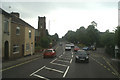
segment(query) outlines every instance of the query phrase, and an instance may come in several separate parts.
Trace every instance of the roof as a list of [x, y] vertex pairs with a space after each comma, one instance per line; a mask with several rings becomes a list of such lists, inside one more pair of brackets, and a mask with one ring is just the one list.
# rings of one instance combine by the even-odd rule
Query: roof
[[26, 25], [34, 29], [36, 29], [29, 24], [23, 20], [13, 15], [12, 16], [12, 22], [18, 23], [24, 25], [25, 26]]
[[34, 29], [36, 29], [29, 24], [23, 20], [7, 12], [0, 8], [0, 13], [1, 13], [9, 17], [11, 17], [12, 21], [13, 22], [18, 23], [24, 25], [26, 25]]
[[0, 14], [3, 14], [9, 17], [11, 17], [11, 15], [2, 9], [0, 7]]

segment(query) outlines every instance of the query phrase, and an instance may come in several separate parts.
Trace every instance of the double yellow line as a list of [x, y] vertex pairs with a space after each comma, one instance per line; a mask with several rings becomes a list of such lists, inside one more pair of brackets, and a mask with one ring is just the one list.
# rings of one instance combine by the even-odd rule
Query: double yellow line
[[[108, 66], [114, 71], [115, 72], [113, 72], [103, 64], [101, 63], [97, 60], [92, 57], [90, 58], [92, 59], [100, 65], [102, 66], [109, 71], [111, 71], [112, 74], [120, 78], [120, 76], [117, 74], [119, 74], [110, 64], [110, 62]], [[107, 61], [106, 63], [108, 63]]]

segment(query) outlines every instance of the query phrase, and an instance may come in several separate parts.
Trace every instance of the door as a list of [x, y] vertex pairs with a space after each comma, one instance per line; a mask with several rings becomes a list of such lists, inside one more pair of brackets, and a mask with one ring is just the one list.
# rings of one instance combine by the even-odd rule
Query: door
[[7, 60], [9, 59], [9, 44], [7, 40], [4, 45], [4, 59]]
[[24, 56], [24, 43], [22, 46], [22, 56]]

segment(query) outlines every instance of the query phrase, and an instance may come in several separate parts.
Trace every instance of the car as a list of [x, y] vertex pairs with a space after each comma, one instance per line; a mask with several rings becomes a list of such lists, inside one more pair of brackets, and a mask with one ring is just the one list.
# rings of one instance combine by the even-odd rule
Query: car
[[70, 50], [71, 50], [71, 46], [67, 44], [65, 47], [65, 51]]
[[62, 46], [62, 43], [60, 41], [59, 45]]
[[71, 48], [74, 48], [74, 44], [72, 43], [70, 43]]
[[75, 54], [75, 62], [85, 62], [89, 63], [89, 57], [86, 52], [87, 51], [82, 50], [78, 50]]
[[89, 47], [83, 47], [82, 49], [86, 51], [90, 50], [89, 49]]
[[46, 49], [43, 54], [43, 58], [50, 57], [56, 57], [56, 50], [54, 49]]
[[76, 51], [80, 50], [80, 48], [76, 46], [75, 45], [74, 52], [78, 52]]

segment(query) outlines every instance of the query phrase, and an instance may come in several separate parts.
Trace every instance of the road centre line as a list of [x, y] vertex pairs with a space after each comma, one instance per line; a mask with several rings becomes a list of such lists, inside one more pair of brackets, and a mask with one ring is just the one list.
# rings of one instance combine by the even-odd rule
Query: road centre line
[[68, 66], [63, 76], [63, 79], [65, 77], [69, 69], [69, 66]]
[[57, 58], [53, 60], [49, 63], [53, 63], [56, 59], [57, 61]]
[[38, 72], [44, 68], [46, 67], [44, 65], [43, 67], [34, 72], [29, 76], [31, 76]]
[[69, 61], [59, 60], [56, 61], [66, 62], [69, 63]]
[[72, 56], [73, 58], [73, 55]]
[[70, 63], [72, 63], [72, 59], [71, 58]]
[[10, 67], [0, 70], [0, 72], [1, 72], [14, 68], [22, 65], [33, 61], [38, 59], [40, 58], [37, 58], [30, 60], [16, 65]]
[[44, 68], [50, 70], [55, 71], [60, 73], [64, 73], [64, 71], [62, 71], [55, 69], [50, 68], [46, 67]]
[[67, 67], [67, 65], [60, 64], [56, 63], [50, 63], [52, 64], [62, 66]]
[[51, 80], [49, 79], [44, 77], [36, 74], [32, 75], [34, 76], [47, 80]]

